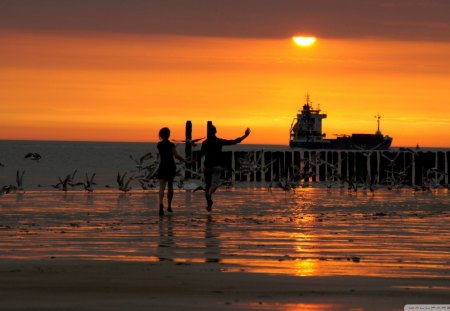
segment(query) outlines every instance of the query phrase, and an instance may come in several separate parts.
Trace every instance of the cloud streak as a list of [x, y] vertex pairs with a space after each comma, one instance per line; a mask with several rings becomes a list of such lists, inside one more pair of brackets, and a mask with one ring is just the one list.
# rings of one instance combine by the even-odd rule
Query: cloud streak
[[264, 0], [139, 0], [82, 0], [78, 1], [66, 0], [12, 0], [0, 3], [0, 30], [50, 31], [75, 32], [96, 32], [206, 36], [253, 38], [284, 38], [299, 33], [308, 33], [327, 38], [347, 38], [372, 37], [402, 40], [425, 40], [450, 41], [450, 28], [448, 18], [450, 14], [450, 2], [445, 0], [431, 0], [427, 1], [413, 0]]

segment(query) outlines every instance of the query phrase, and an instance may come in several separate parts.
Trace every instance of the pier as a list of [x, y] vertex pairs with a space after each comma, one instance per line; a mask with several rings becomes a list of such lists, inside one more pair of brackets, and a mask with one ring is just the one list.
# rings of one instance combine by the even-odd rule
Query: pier
[[[222, 163], [225, 168], [222, 173], [222, 179], [231, 181], [276, 182], [282, 180], [303, 183], [319, 183], [324, 182], [329, 185], [341, 183], [364, 184], [368, 186], [376, 184], [394, 188], [406, 185], [417, 187], [437, 188], [443, 186], [448, 186], [450, 171], [450, 149], [393, 148], [386, 150], [330, 150], [322, 149], [318, 150], [281, 148], [277, 150], [269, 150], [262, 149], [256, 150], [223, 151]], [[192, 122], [186, 121], [186, 158], [198, 158], [199, 150], [192, 150], [191, 146], [192, 136]], [[195, 163], [187, 167], [184, 178], [202, 178], [202, 163]], [[208, 121], [207, 126], [213, 122]]]
[[[449, 176], [450, 150], [432, 150], [425, 151], [410, 149], [377, 151], [365, 150], [291, 150], [267, 151], [263, 149], [249, 151], [223, 151], [223, 158], [224, 170], [222, 174], [222, 179], [236, 181], [256, 181], [271, 182], [283, 179], [299, 182], [321, 182], [334, 183], [346, 181], [350, 181], [355, 183], [382, 184], [389, 186], [403, 185], [418, 186], [428, 185], [435, 188], [441, 185], [449, 185]], [[202, 164], [196, 163], [191, 168], [194, 176], [201, 176]], [[200, 151], [193, 151], [193, 157], [197, 156]]]

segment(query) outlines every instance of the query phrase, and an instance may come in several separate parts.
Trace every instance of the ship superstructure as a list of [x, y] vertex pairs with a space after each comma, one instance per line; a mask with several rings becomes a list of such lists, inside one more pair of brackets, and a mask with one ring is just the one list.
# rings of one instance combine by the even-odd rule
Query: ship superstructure
[[322, 120], [328, 116], [321, 112], [320, 108], [314, 109], [310, 100], [309, 95], [307, 95], [306, 102], [298, 113], [296, 118], [292, 121], [290, 132], [290, 148], [320, 149], [354, 149], [377, 150], [388, 150], [392, 142], [392, 138], [388, 136], [383, 136], [380, 130], [380, 115], [377, 116], [377, 120], [378, 126], [375, 134], [361, 134], [343, 135], [339, 136], [335, 139], [326, 139], [326, 134], [322, 132]]

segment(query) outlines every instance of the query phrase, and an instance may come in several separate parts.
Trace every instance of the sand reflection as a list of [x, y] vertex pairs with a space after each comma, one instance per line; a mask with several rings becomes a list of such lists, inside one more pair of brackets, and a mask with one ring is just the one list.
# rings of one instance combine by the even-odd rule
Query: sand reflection
[[0, 259], [77, 259], [133, 261], [158, 261], [219, 263], [223, 270], [289, 274], [299, 276], [357, 275], [393, 277], [450, 277], [448, 266], [450, 262], [449, 198], [448, 191], [419, 195], [407, 191], [393, 192], [379, 190], [372, 196], [342, 193], [340, 189], [299, 189], [295, 192], [267, 191], [263, 189], [235, 189], [217, 192], [217, 205], [210, 215], [204, 209], [204, 197], [199, 193], [182, 195], [178, 192], [175, 197], [173, 216], [157, 217], [157, 191], [138, 192], [123, 194], [113, 191], [95, 192], [91, 194], [74, 191], [67, 193], [56, 191], [38, 192], [28, 191], [24, 193], [3, 195], [0, 199]]
[[[254, 303], [252, 304], [248, 304], [244, 306], [249, 309], [266, 310], [274, 310], [279, 311], [277, 310], [290, 311], [344, 311], [348, 311], [348, 306], [341, 306], [337, 304], [326, 304], [300, 303], [296, 304], [292, 303], [270, 303], [258, 304]], [[353, 309], [356, 311], [362, 309]]]
[[159, 261], [172, 261], [176, 260], [175, 255], [175, 251], [176, 245], [174, 236], [174, 232], [173, 228], [174, 224], [171, 216], [170, 215], [166, 217], [160, 217], [159, 222], [159, 242], [157, 246], [157, 250], [158, 256]]
[[215, 227], [216, 225], [213, 219], [213, 215], [207, 215], [205, 225], [206, 223], [205, 230], [205, 262], [214, 263], [218, 263], [221, 261], [220, 248], [220, 236], [215, 231]]

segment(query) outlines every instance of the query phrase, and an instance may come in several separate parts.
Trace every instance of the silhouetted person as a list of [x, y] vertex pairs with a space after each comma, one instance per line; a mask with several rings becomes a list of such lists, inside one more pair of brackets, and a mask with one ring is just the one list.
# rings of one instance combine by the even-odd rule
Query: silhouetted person
[[216, 129], [214, 125], [209, 125], [207, 131], [207, 139], [202, 144], [199, 160], [205, 155], [204, 166], [204, 175], [206, 187], [205, 192], [205, 196], [207, 203], [207, 210], [211, 212], [213, 203], [212, 199], [212, 195], [218, 188], [222, 171], [222, 147], [225, 146], [238, 144], [248, 137], [251, 129], [247, 128], [243, 136], [232, 140], [223, 139], [216, 137]]
[[157, 145], [160, 157], [160, 162], [158, 170], [157, 177], [160, 181], [159, 198], [159, 215], [162, 216], [164, 215], [164, 207], [163, 203], [165, 188], [167, 183], [168, 189], [167, 197], [168, 203], [167, 212], [173, 212], [171, 207], [173, 196], [173, 181], [175, 177], [176, 173], [176, 165], [174, 159], [174, 157], [181, 161], [187, 163], [191, 163], [191, 161], [187, 161], [177, 153], [174, 142], [173, 144], [169, 139], [170, 135], [170, 129], [164, 126], [159, 132], [160, 141]]

